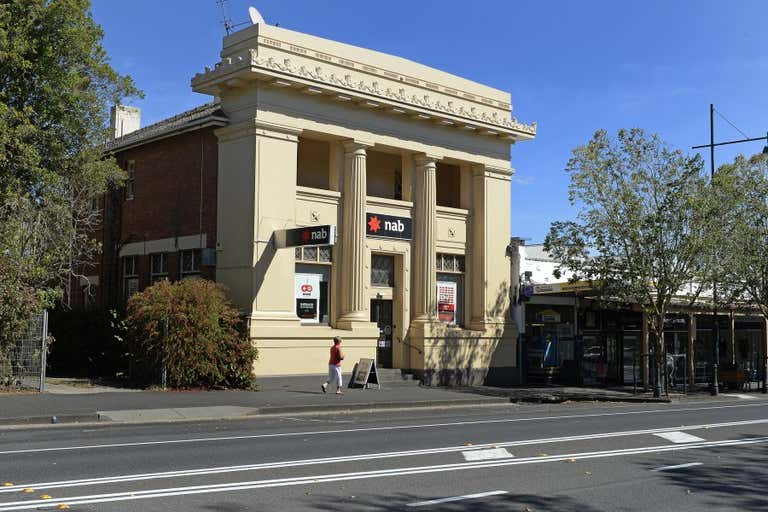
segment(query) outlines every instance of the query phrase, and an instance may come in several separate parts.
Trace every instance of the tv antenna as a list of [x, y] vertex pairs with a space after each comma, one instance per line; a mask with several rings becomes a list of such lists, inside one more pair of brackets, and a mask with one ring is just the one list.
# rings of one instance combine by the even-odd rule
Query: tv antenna
[[250, 21], [245, 21], [238, 23], [234, 23], [228, 13], [228, 0], [216, 0], [217, 4], [220, 8], [222, 16], [222, 23], [228, 36], [236, 28], [245, 25], [249, 23], [253, 24], [266, 23], [263, 17], [257, 9], [251, 6], [248, 10]]

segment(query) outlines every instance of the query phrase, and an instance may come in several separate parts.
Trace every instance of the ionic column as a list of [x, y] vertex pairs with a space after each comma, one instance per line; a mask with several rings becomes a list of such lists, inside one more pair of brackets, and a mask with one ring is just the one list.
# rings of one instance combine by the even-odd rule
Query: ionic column
[[487, 235], [488, 225], [487, 188], [486, 169], [484, 165], [471, 165], [472, 178], [471, 250], [470, 265], [467, 272], [471, 289], [470, 312], [470, 327], [475, 330], [485, 330], [488, 314], [488, 286]]
[[413, 193], [415, 227], [414, 233], [413, 272], [414, 276], [413, 289], [413, 300], [414, 321], [429, 322], [435, 317], [436, 299], [436, 158], [423, 155], [415, 158], [416, 167], [415, 186]]
[[368, 322], [365, 301], [365, 245], [366, 167], [366, 144], [351, 141], [344, 144], [345, 158], [342, 199], [342, 228], [341, 283], [341, 316], [338, 322], [340, 328], [349, 328], [352, 322]]

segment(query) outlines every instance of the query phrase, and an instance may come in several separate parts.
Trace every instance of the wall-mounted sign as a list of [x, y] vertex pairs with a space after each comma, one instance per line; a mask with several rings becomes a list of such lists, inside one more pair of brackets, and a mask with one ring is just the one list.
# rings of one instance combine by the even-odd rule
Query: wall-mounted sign
[[456, 311], [457, 289], [457, 283], [448, 281], [437, 281], [437, 311], [438, 319], [442, 322], [454, 325], [456, 322]]
[[554, 310], [550, 309], [545, 309], [547, 310], [543, 310], [537, 314], [538, 320], [543, 323], [560, 323], [561, 319], [560, 313]]
[[335, 225], [320, 225], [307, 227], [282, 230], [276, 230], [274, 234], [275, 243], [277, 248], [315, 245], [334, 245], [335, 241]]
[[370, 236], [405, 239], [408, 240], [412, 238], [412, 221], [410, 218], [393, 216], [374, 213], [366, 213], [366, 234]]
[[310, 324], [319, 323], [320, 275], [316, 274], [295, 274], [295, 305], [296, 313], [303, 325], [305, 323]]

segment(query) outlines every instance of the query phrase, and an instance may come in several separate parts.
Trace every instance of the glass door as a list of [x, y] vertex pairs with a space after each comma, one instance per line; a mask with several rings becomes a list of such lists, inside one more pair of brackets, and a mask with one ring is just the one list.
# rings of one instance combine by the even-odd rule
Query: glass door
[[377, 366], [384, 368], [392, 368], [393, 364], [392, 348], [393, 332], [393, 301], [384, 299], [372, 299], [370, 312], [371, 322], [376, 322], [379, 329], [379, 337], [377, 343]]

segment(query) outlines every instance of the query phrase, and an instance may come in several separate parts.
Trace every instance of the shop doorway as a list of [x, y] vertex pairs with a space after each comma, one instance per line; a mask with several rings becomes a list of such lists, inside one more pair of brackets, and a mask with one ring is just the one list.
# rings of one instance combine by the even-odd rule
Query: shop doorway
[[371, 299], [370, 311], [371, 322], [375, 322], [379, 329], [379, 337], [377, 343], [377, 366], [384, 368], [392, 368], [393, 358], [392, 349], [393, 333], [394, 329], [393, 320], [393, 301], [386, 299]]

